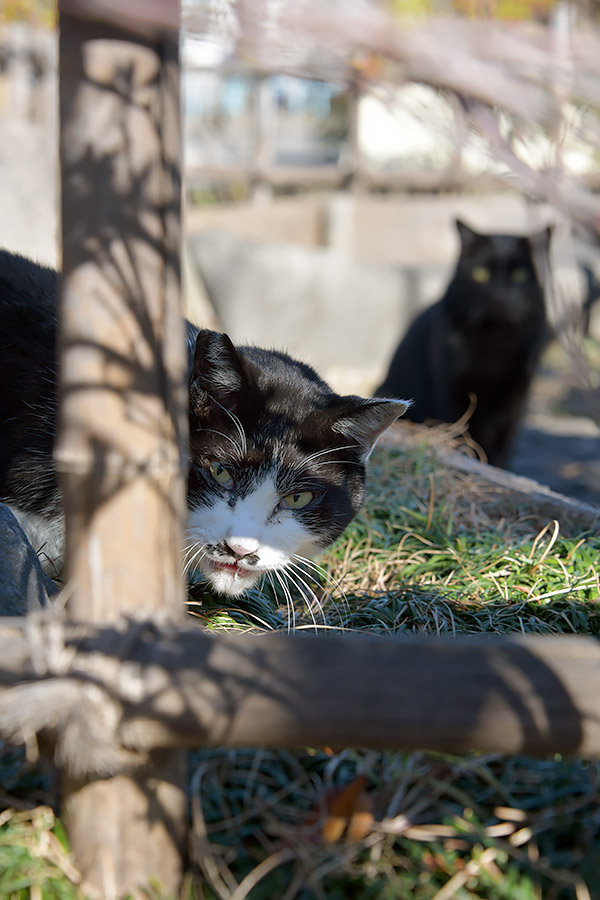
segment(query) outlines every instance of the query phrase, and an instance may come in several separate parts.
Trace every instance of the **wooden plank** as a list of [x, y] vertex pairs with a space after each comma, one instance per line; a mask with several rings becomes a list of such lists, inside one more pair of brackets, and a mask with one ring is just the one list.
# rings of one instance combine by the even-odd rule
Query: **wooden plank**
[[[65, 668], [48, 666], [44, 683], [39, 683], [40, 667], [51, 654], [34, 649], [52, 646], [52, 625], [43, 628], [34, 646], [23, 637], [23, 620], [9, 620], [0, 629], [0, 732], [17, 739], [50, 720], [64, 728], [61, 753], [77, 769], [101, 767], [103, 758], [131, 763], [128, 754], [144, 756], [151, 748], [179, 746], [361, 746], [392, 749], [426, 749], [460, 753], [472, 750], [511, 753], [597, 755], [600, 751], [600, 642], [584, 636], [464, 636], [453, 638], [357, 635], [276, 635], [208, 634], [197, 627], [160, 626], [140, 623], [135, 630], [105, 628], [65, 629], [65, 649], [55, 658], [69, 660]], [[76, 725], [82, 708], [97, 702], [114, 724], [98, 741]]]
[[[73, 620], [108, 623], [121, 614], [167, 608], [173, 618], [182, 615], [184, 598], [180, 558], [185, 507], [185, 482], [181, 459], [186, 424], [185, 355], [179, 300], [180, 141], [177, 3], [147, 4], [82, 3], [66, 0], [60, 6], [60, 73], [63, 269], [60, 376], [62, 401], [56, 461], [65, 497], [66, 535], [67, 612]], [[154, 878], [168, 894], [176, 893], [180, 882], [186, 811], [184, 787], [185, 759], [181, 752], [169, 750], [152, 757], [149, 770], [100, 780], [94, 771], [82, 777], [68, 770], [64, 784], [64, 813], [73, 852], [87, 889], [106, 898], [137, 894]], [[89, 729], [101, 736], [102, 722], [88, 704]]]
[[180, 610], [183, 597], [180, 558], [182, 524], [185, 518], [185, 485], [180, 457], [186, 428], [187, 393], [183, 382], [187, 366], [180, 309], [179, 232], [180, 198], [176, 42], [156, 47], [123, 31], [61, 16], [61, 175], [63, 190], [63, 279], [61, 317], [61, 432], [55, 457], [66, 499], [68, 581], [77, 588], [68, 600], [71, 616], [87, 620], [110, 620], [118, 613], [169, 604]]
[[464, 188], [474, 191], [502, 191], [503, 184], [500, 178], [488, 175], [474, 176], [467, 172], [426, 170], [420, 171], [407, 170], [389, 171], [378, 171], [362, 163], [351, 173], [333, 164], [300, 165], [269, 163], [259, 164], [253, 161], [246, 165], [231, 163], [220, 164], [211, 162], [186, 166], [185, 183], [187, 190], [211, 182], [249, 182], [262, 181], [277, 186], [289, 186], [321, 188], [338, 188], [346, 185], [351, 176], [357, 176], [365, 189], [396, 191], [421, 191], [427, 193], [438, 191], [459, 191]]

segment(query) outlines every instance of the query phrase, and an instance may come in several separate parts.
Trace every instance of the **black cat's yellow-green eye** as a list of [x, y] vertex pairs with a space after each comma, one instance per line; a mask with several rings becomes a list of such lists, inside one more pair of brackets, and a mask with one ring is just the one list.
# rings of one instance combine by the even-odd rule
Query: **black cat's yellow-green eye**
[[513, 268], [510, 274], [510, 278], [513, 284], [520, 285], [527, 284], [531, 279], [531, 270], [526, 266], [518, 266]]
[[222, 463], [215, 461], [210, 463], [208, 468], [213, 478], [217, 483], [226, 488], [229, 488], [233, 486], [233, 479], [227, 468]]
[[312, 500], [314, 495], [312, 491], [301, 491], [303, 492], [298, 492], [285, 496], [281, 501], [281, 505], [285, 508], [293, 510], [297, 510], [305, 508]]
[[484, 266], [475, 266], [471, 271], [471, 276], [476, 282], [481, 284], [486, 283], [490, 280], [491, 276], [491, 271], [488, 267]]

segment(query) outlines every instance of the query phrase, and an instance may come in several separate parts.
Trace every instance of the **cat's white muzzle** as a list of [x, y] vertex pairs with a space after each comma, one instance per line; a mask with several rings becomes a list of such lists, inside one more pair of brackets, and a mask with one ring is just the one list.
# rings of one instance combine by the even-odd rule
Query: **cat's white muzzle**
[[227, 563], [210, 559], [204, 559], [201, 564], [201, 570], [214, 589], [219, 593], [234, 596], [242, 594], [256, 583], [263, 573], [255, 569], [251, 569], [239, 563]]

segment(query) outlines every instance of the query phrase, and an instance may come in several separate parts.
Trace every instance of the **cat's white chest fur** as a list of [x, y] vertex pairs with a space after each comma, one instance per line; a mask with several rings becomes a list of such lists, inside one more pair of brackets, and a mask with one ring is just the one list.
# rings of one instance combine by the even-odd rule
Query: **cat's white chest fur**
[[300, 516], [292, 510], [281, 508], [281, 498], [272, 475], [266, 475], [254, 489], [238, 499], [228, 496], [217, 498], [213, 505], [199, 507], [190, 511], [186, 545], [186, 565], [200, 570], [218, 592], [232, 595], [241, 594], [255, 583], [267, 571], [282, 570], [298, 557], [313, 557], [320, 548], [318, 538], [307, 529]]

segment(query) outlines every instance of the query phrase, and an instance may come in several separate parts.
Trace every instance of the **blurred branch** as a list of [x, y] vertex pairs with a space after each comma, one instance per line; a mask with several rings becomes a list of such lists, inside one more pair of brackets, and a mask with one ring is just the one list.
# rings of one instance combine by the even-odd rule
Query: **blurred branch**
[[107, 23], [147, 37], [160, 34], [177, 32], [179, 28], [179, 0], [129, 0], [125, 3], [114, 0], [61, 0], [61, 8], [64, 12], [85, 20]]
[[[282, 72], [369, 87], [377, 82], [396, 87], [413, 80], [459, 97], [454, 114], [464, 116], [463, 126], [475, 131], [485, 140], [490, 156], [505, 165], [516, 188], [550, 203], [595, 234], [600, 226], [600, 203], [595, 194], [561, 168], [560, 138], [567, 132], [566, 105], [573, 104], [587, 114], [578, 126], [579, 137], [600, 143], [600, 48], [600, 28], [590, 20], [573, 24], [564, 12], [565, 4], [558, 4], [555, 18], [549, 23], [479, 20], [458, 17], [432, 17], [413, 23], [399, 19], [368, 0], [340, 0], [326, 4], [313, 0], [291, 4], [272, 4], [265, 0], [240, 0], [235, 6], [219, 3], [229, 39], [236, 39], [236, 52], [250, 67], [273, 73]], [[516, 153], [510, 134], [504, 134], [498, 124], [499, 111], [517, 119], [526, 129], [538, 128], [554, 141], [553, 164], [545, 168], [533, 168]], [[191, 34], [219, 28], [214, 8], [209, 3], [202, 14], [188, 10], [183, 21]]]

